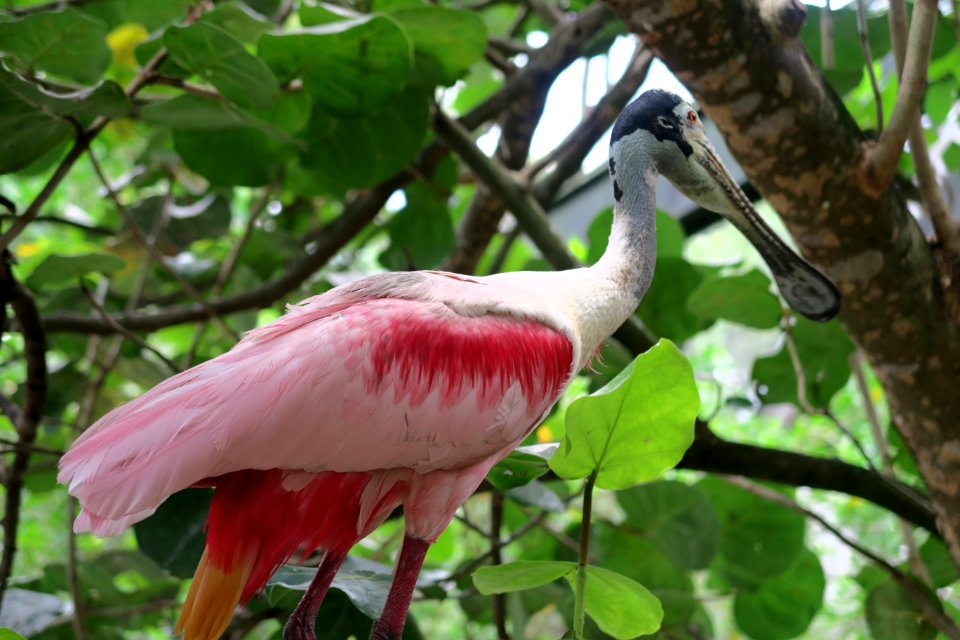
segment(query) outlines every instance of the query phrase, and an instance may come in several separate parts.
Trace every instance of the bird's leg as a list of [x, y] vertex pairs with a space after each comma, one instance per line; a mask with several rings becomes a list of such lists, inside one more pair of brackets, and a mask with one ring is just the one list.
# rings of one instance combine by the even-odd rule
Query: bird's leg
[[317, 572], [284, 628], [284, 640], [316, 640], [315, 632], [316, 616], [326, 593], [339, 568], [347, 555], [346, 551], [327, 551], [323, 557], [319, 566]]
[[400, 640], [418, 576], [428, 549], [431, 542], [413, 537], [408, 534], [404, 539], [390, 591], [382, 614], [372, 630], [370, 640]]

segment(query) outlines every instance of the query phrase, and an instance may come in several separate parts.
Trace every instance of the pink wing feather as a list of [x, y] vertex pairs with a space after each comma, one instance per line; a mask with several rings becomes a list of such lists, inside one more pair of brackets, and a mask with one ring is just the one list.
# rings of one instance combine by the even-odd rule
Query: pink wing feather
[[[569, 336], [536, 320], [496, 315], [461, 316], [444, 298], [468, 298], [476, 282], [437, 274], [387, 274], [313, 298], [273, 323], [251, 332], [230, 352], [168, 379], [144, 395], [110, 412], [83, 434], [62, 460], [59, 481], [67, 483], [84, 508], [75, 527], [108, 536], [147, 516], [172, 493], [209, 478], [248, 469], [353, 472], [408, 470], [417, 478], [439, 472], [468, 477], [451, 489], [423, 488], [423, 510], [440, 501], [446, 513], [427, 517], [431, 527], [445, 525], [467, 485], [479, 483], [487, 468], [516, 445], [535, 426], [557, 398], [571, 375], [573, 352]], [[368, 488], [372, 504], [379, 500], [376, 490]]]

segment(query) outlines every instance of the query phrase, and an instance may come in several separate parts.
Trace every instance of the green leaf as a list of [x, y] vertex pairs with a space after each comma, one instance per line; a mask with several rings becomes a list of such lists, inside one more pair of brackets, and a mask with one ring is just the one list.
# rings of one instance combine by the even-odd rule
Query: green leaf
[[919, 549], [920, 556], [927, 569], [934, 586], [939, 589], [948, 586], [960, 578], [960, 574], [949, 553], [943, 541], [934, 536], [930, 536]]
[[486, 595], [524, 590], [543, 585], [573, 573], [576, 569], [576, 564], [572, 562], [548, 561], [518, 561], [506, 564], [480, 567], [472, 575], [474, 585], [481, 594]]
[[960, 172], [960, 146], [956, 143], [950, 143], [944, 152], [942, 159], [949, 170], [955, 173]]
[[778, 298], [770, 291], [770, 279], [758, 270], [752, 270], [744, 274], [725, 277], [708, 278], [699, 284], [687, 300], [687, 309], [695, 315], [705, 318], [726, 320], [754, 328], [767, 329], [777, 327], [783, 314]]
[[335, 187], [365, 187], [374, 185], [404, 168], [417, 154], [427, 129], [428, 101], [425, 95], [416, 91], [408, 90], [397, 96], [388, 104], [375, 112], [361, 118], [339, 118], [315, 107], [306, 131], [302, 136], [307, 143], [308, 149], [303, 156], [303, 164]]
[[57, 94], [44, 90], [0, 68], [0, 128], [4, 133], [0, 138], [0, 174], [24, 168], [70, 137], [75, 131], [74, 126], [63, 118], [70, 117], [84, 123], [100, 115], [114, 117], [125, 115], [131, 106], [123, 91], [115, 82], [105, 82], [93, 88], [66, 94]]
[[[807, 399], [814, 407], [826, 407], [834, 395], [845, 385], [851, 374], [848, 359], [854, 348], [842, 326], [838, 321], [819, 323], [798, 316], [792, 330], [799, 360], [804, 372]], [[752, 375], [758, 386], [758, 394], [765, 404], [788, 402], [799, 405], [797, 394], [797, 376], [785, 344], [780, 352], [773, 356], [758, 359], [754, 364]]]
[[692, 570], [705, 569], [717, 552], [719, 541], [719, 523], [716, 513], [704, 494], [699, 489], [674, 481], [661, 481], [630, 488], [617, 494], [617, 499], [627, 515], [626, 525], [641, 531], [656, 544], [659, 550], [677, 566]]
[[405, 270], [428, 269], [437, 267], [449, 253], [455, 242], [453, 225], [445, 200], [440, 198], [431, 187], [421, 182], [408, 186], [405, 190], [407, 205], [399, 212], [393, 216], [386, 227], [390, 238], [390, 245], [379, 257], [380, 262], [387, 268], [393, 270]]
[[97, 82], [110, 63], [112, 54], [106, 43], [107, 27], [103, 22], [75, 9], [70, 8], [59, 12], [39, 12], [20, 19], [0, 23], [0, 55], [16, 58], [23, 67], [30, 70], [38, 69], [87, 84]]
[[308, 28], [293, 34], [265, 34], [260, 38], [258, 54], [283, 83], [300, 76], [303, 80], [305, 89], [311, 93], [315, 101], [332, 114], [345, 117], [354, 117], [369, 113], [385, 105], [400, 92], [407, 83], [411, 60], [411, 44], [394, 20], [381, 16], [361, 16], [353, 19]]
[[163, 568], [178, 577], [184, 578], [192, 576], [203, 552], [205, 540], [204, 529], [212, 497], [212, 490], [188, 489], [174, 494], [161, 504], [153, 515], [135, 524], [134, 529], [140, 550]]
[[124, 24], [133, 23], [142, 25], [148, 32], [152, 32], [162, 27], [186, 16], [188, 8], [193, 4], [193, 0], [99, 0], [95, 2], [84, 2], [78, 4], [78, 9], [106, 23], [110, 30]]
[[265, 109], [275, 103], [279, 96], [279, 83], [264, 62], [247, 52], [243, 45], [227, 32], [216, 26], [203, 22], [184, 27], [169, 27], [164, 34], [164, 42], [172, 60], [182, 67], [198, 75], [216, 87], [226, 98], [243, 107]]
[[[168, 249], [173, 253], [178, 253], [188, 248], [191, 243], [200, 239], [222, 237], [228, 232], [231, 218], [230, 204], [223, 197], [211, 192], [193, 202], [179, 201], [168, 207], [169, 218], [163, 227], [158, 239], [161, 248]], [[149, 230], [155, 227], [163, 211], [163, 205], [166, 199], [162, 196], [152, 196], [142, 200], [130, 208], [131, 215], [141, 229]]]
[[34, 289], [61, 283], [65, 281], [75, 280], [89, 273], [99, 273], [108, 275], [124, 267], [124, 260], [113, 255], [88, 253], [78, 255], [66, 256], [53, 254], [47, 257], [38, 265], [27, 279], [27, 284]]
[[719, 517], [721, 527], [719, 553], [711, 567], [713, 571], [735, 587], [756, 589], [768, 579], [781, 574], [792, 566], [804, 549], [805, 522], [802, 515], [716, 478], [707, 478], [694, 485], [705, 492]]
[[[585, 605], [586, 612], [597, 624], [601, 630], [619, 640], [624, 640], [655, 632], [660, 628], [664, 613], [660, 601], [642, 585], [618, 573], [595, 566], [587, 566]], [[567, 574], [567, 579], [573, 586], [574, 576]]]
[[481, 17], [477, 13], [444, 7], [421, 6], [394, 10], [388, 15], [399, 24], [413, 44], [414, 51], [412, 81], [421, 86], [431, 87], [437, 85], [450, 86], [463, 76], [472, 64], [483, 57], [487, 41], [486, 28]]
[[775, 579], [766, 581], [757, 590], [737, 592], [734, 603], [734, 616], [741, 630], [754, 640], [788, 640], [802, 634], [822, 607], [825, 584], [825, 578], [817, 555], [805, 548], [794, 565]]
[[566, 433], [558, 451], [550, 460], [550, 467], [561, 477], [568, 479], [583, 478], [596, 473], [596, 485], [601, 488], [620, 489], [651, 480], [676, 464], [693, 441], [693, 427], [699, 408], [699, 396], [688, 361], [672, 342], [661, 340], [647, 352], [639, 356], [609, 384], [594, 394], [575, 400], [566, 412]]
[[0, 640], [27, 640], [24, 637], [12, 630], [7, 628], [0, 628]]
[[664, 556], [650, 539], [627, 532], [626, 527], [597, 526], [592, 538], [591, 550], [600, 560], [601, 566], [615, 571], [645, 586], [661, 603], [664, 613], [662, 624], [664, 628], [683, 629], [697, 610], [693, 583], [690, 573], [678, 567]]
[[[937, 636], [936, 629], [896, 582], [888, 579], [873, 587], [868, 593], [865, 604], [865, 615], [870, 634], [874, 640], [931, 640]], [[927, 595], [933, 595], [920, 584], [915, 583], [917, 589]]]
[[703, 273], [695, 266], [680, 257], [662, 256], [658, 258], [651, 286], [644, 296], [638, 308], [638, 312], [645, 325], [656, 335], [662, 336], [678, 342], [682, 342], [709, 327], [712, 321], [693, 314], [687, 308], [687, 301], [705, 277]]
[[497, 488], [503, 491], [525, 485], [542, 476], [549, 470], [547, 460], [542, 457], [532, 454], [514, 451], [495, 465], [487, 475], [487, 480]]

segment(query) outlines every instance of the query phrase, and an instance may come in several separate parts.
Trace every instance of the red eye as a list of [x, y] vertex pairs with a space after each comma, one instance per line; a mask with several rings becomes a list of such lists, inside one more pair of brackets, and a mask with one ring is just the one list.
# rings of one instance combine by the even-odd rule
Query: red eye
[[698, 120], [697, 113], [693, 111], [689, 111], [687, 117], [690, 124], [696, 124]]

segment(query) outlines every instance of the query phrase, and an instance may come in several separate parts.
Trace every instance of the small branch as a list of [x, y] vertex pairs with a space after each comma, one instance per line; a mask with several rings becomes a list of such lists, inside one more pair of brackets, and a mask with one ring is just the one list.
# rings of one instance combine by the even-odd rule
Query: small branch
[[[504, 496], [500, 491], [494, 490], [491, 494], [491, 530], [489, 535], [491, 564], [496, 565], [502, 564], [502, 542], [500, 538], [503, 518]], [[497, 632], [498, 640], [511, 640], [506, 628], [506, 607], [505, 594], [499, 593], [492, 596], [493, 600], [492, 604], [494, 621]]]
[[[864, 408], [865, 413], [883, 464], [884, 471], [890, 478], [895, 479], [893, 461], [890, 455], [887, 441], [871, 396], [863, 365], [863, 355], [858, 351], [854, 351], [849, 358], [850, 365], [854, 375]], [[932, 581], [925, 565], [921, 559], [916, 541], [911, 526], [902, 518], [898, 517], [897, 521], [901, 532], [901, 536], [907, 549], [911, 567], [914, 574], [920, 578], [928, 585], [932, 585]]]
[[[9, 451], [15, 452], [26, 449], [33, 453], [36, 453], [61, 457], [65, 452], [62, 450], [34, 444], [27, 444], [13, 439], [0, 437], [0, 444], [6, 445]], [[14, 403], [13, 407], [17, 407]], [[19, 407], [17, 409], [19, 414]]]
[[873, 92], [876, 109], [877, 132], [882, 133], [884, 125], [882, 98], [874, 69], [873, 57], [868, 38], [868, 32], [867, 13], [865, 4], [866, 0], [857, 0], [858, 22], [858, 30], [862, 52]]
[[164, 363], [172, 374], [180, 373], [179, 367], [155, 348], [150, 345], [138, 335], [130, 331], [116, 321], [97, 299], [85, 284], [81, 280], [80, 287], [90, 303], [98, 313], [114, 330], [133, 342], [140, 347], [152, 353]]
[[[34, 218], [35, 222], [43, 222], [74, 227], [88, 233], [103, 236], [116, 236], [116, 230], [106, 227], [91, 225], [60, 217], [51, 215], [39, 215]], [[15, 220], [15, 216], [4, 214], [0, 214], [0, 220]]]
[[867, 154], [865, 172], [866, 185], [876, 196], [885, 191], [894, 175], [912, 124], [918, 116], [918, 108], [926, 85], [927, 69], [929, 64], [937, 15], [937, 0], [918, 0], [914, 5], [913, 18], [910, 28], [896, 103], [888, 124], [874, 146]]
[[833, 37], [833, 24], [831, 6], [830, 0], [827, 0], [820, 14], [821, 63], [824, 69], [832, 69], [835, 65], [835, 57]]
[[726, 480], [732, 484], [769, 501], [799, 513], [815, 521], [847, 546], [885, 571], [894, 580], [934, 626], [952, 640], [960, 640], [960, 630], [954, 621], [940, 611], [940, 602], [933, 603], [910, 578], [880, 556], [850, 538], [818, 514], [800, 505], [789, 497], [741, 477], [727, 477]]
[[206, 86], [186, 81], [180, 78], [158, 75], [153, 78], [150, 84], [170, 86], [182, 89], [187, 93], [201, 97], [219, 101], [225, 101], [224, 96], [214, 89]]
[[127, 617], [140, 615], [168, 608], [172, 609], [180, 606], [177, 600], [162, 599], [135, 605], [116, 607], [111, 607], [92, 609], [86, 611], [86, 616], [117, 617]]
[[[157, 265], [181, 285], [184, 291], [202, 308], [221, 330], [224, 334], [238, 341], [240, 336], [229, 327], [215, 309], [211, 307], [193, 286], [173, 268], [165, 262], [164, 257], [156, 245], [139, 226], [126, 206], [122, 204], [117, 193], [111, 186], [93, 152], [89, 150], [88, 157], [95, 172], [104, 187], [109, 198], [114, 204], [124, 221], [127, 228], [147, 251]], [[112, 328], [115, 328], [114, 322], [109, 322]]]
[[799, 406], [810, 415], [818, 415], [828, 419], [849, 439], [861, 455], [867, 465], [875, 473], [876, 469], [870, 457], [863, 446], [853, 433], [842, 424], [828, 408], [816, 408], [809, 401], [806, 394], [807, 389], [805, 372], [800, 359], [790, 323], [790, 317], [789, 313], [784, 316], [783, 326], [786, 346], [797, 381], [797, 391]]
[[[256, 223], [260, 216], [266, 209], [272, 194], [272, 189], [264, 189], [259, 199], [251, 206], [247, 223], [241, 236], [231, 247], [230, 251], [225, 259], [211, 288], [211, 296], [215, 298], [220, 296], [233, 273], [240, 255], [243, 249], [256, 227]], [[207, 323], [203, 322], [197, 326], [190, 346], [183, 358], [183, 367], [191, 366], [198, 347], [207, 328]]]
[[85, 602], [82, 596], [79, 584], [77, 549], [76, 542], [76, 534], [73, 528], [73, 522], [76, 516], [76, 500], [68, 494], [67, 499], [67, 522], [68, 558], [67, 567], [68, 589], [75, 608], [71, 620], [74, 637], [78, 640], [86, 640], [87, 636], [83, 621], [85, 613]]

